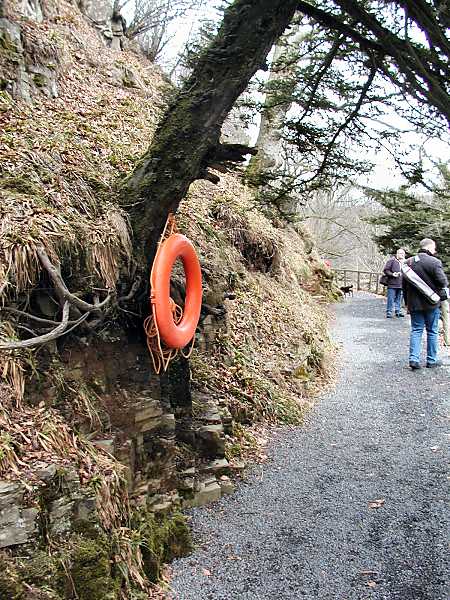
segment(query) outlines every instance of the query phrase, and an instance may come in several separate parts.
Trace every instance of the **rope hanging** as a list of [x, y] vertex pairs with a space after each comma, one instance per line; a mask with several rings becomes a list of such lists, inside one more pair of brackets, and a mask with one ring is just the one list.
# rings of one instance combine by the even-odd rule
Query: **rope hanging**
[[[155, 372], [158, 374], [162, 371], [166, 371], [170, 363], [179, 353], [186, 358], [189, 358], [192, 353], [195, 341], [195, 334], [192, 338], [188, 352], [184, 353], [184, 349], [174, 348], [169, 348], [161, 338], [156, 317], [156, 310], [153, 295], [151, 295], [150, 300], [152, 309], [152, 313], [146, 318], [143, 325], [146, 335], [147, 346], [150, 354]], [[157, 250], [150, 275], [150, 282], [152, 292], [154, 288], [154, 270], [157, 257], [162, 245], [169, 237], [178, 232], [174, 214], [169, 215], [157, 246]], [[170, 308], [175, 325], [179, 324], [183, 317], [183, 308], [177, 304], [170, 298]]]

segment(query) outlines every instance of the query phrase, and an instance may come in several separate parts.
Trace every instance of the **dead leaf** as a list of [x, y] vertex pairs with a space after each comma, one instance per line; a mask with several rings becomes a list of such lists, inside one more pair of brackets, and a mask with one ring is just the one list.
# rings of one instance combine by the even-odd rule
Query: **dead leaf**
[[372, 588], [376, 587], [376, 582], [374, 581], [368, 581], [367, 584], [368, 587]]
[[385, 503], [385, 499], [378, 499], [371, 501], [368, 503], [368, 507], [371, 509], [377, 509], [383, 507], [383, 506]]
[[211, 576], [212, 575], [210, 570], [203, 568], [202, 571], [203, 575], [207, 576]]

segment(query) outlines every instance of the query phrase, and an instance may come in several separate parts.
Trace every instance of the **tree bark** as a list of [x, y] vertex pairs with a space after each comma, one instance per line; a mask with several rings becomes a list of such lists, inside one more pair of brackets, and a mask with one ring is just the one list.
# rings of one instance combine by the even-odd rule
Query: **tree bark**
[[[272, 62], [266, 87], [265, 107], [261, 112], [261, 118], [256, 145], [258, 152], [257, 156], [251, 160], [251, 168], [260, 173], [268, 169], [277, 169], [283, 166], [282, 130], [287, 114], [292, 105], [292, 93], [294, 92], [296, 83], [293, 77], [292, 73], [296, 66], [296, 62], [283, 65], [292, 50], [296, 51], [307, 35], [301, 31], [298, 23], [290, 33], [283, 37], [284, 43], [279, 42], [275, 45]], [[280, 101], [280, 94], [276, 90], [276, 84], [285, 80], [285, 89], [283, 94], [286, 98], [285, 102]]]
[[236, 0], [225, 12], [219, 32], [208, 48], [201, 54], [192, 73], [167, 111], [155, 134], [154, 141], [133, 172], [124, 183], [121, 192], [121, 202], [129, 213], [135, 238], [134, 246], [138, 255], [146, 257], [147, 264], [152, 260], [158, 239], [169, 213], [175, 213], [193, 180], [203, 177], [217, 152], [222, 124], [239, 95], [244, 91], [255, 72], [263, 66], [271, 47], [289, 24], [295, 12], [297, 0]]

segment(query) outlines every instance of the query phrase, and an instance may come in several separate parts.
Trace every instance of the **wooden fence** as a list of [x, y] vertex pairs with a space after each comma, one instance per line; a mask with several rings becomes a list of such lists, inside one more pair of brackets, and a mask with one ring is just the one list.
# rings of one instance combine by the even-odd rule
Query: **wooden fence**
[[386, 288], [379, 283], [380, 273], [364, 271], [341, 269], [334, 269], [335, 279], [338, 286], [347, 286], [353, 283], [353, 291], [366, 291], [382, 295], [386, 294]]

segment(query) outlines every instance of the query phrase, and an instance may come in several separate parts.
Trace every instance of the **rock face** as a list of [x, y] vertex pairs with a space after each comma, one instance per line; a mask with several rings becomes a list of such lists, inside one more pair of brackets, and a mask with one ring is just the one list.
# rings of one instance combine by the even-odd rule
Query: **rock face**
[[115, 50], [119, 50], [123, 49], [126, 42], [125, 33], [126, 24], [123, 18], [114, 11], [114, 0], [79, 0], [80, 9], [85, 16], [99, 32], [105, 44]]
[[25, 487], [21, 484], [16, 482], [0, 481], [0, 548], [3, 548], [28, 542], [34, 536], [37, 531], [37, 523], [38, 511], [35, 507], [27, 508], [24, 504]]
[[[229, 415], [222, 416], [222, 410], [207, 394], [192, 396], [175, 385], [168, 389], [152, 376], [146, 346], [119, 337], [116, 341], [96, 342], [87, 347], [69, 346], [61, 356], [60, 368], [66, 383], [72, 389], [86, 389], [97, 404], [93, 407], [101, 416], [102, 432], [98, 422], [94, 425], [88, 420], [73, 420], [70, 397], [63, 406], [51, 382], [30, 392], [37, 402], [58, 403], [61, 411], [67, 411], [67, 418], [100, 451], [107, 453], [123, 464], [131, 505], [161, 516], [175, 509], [201, 505], [218, 500], [221, 496], [232, 492], [233, 485], [226, 475], [232, 470], [225, 456], [225, 428], [228, 432], [232, 422]], [[94, 490], [80, 482], [80, 477], [75, 467], [62, 469], [54, 464], [41, 463], [34, 466], [36, 481], [31, 492], [18, 482], [0, 481], [0, 548], [40, 541], [45, 537], [57, 539], [79, 530], [87, 523], [96, 526], [98, 519]]]
[[93, 492], [81, 485], [78, 473], [73, 468], [63, 472], [58, 472], [55, 465], [42, 465], [36, 468], [36, 473], [41, 479], [41, 484], [35, 489], [32, 495], [21, 482], [0, 481], [0, 549], [39, 540], [44, 536], [60, 536], [68, 533], [82, 523], [96, 521], [96, 506]]
[[[21, 99], [29, 103], [37, 100], [43, 95], [49, 98], [58, 98], [58, 79], [60, 72], [60, 51], [58, 39], [49, 41], [45, 47], [35, 46], [32, 23], [42, 23], [45, 27], [45, 21], [57, 19], [59, 15], [59, 7], [56, 0], [22, 0], [15, 5], [16, 18], [4, 15], [0, 9], [0, 89], [7, 91], [14, 99]], [[100, 38], [106, 46], [118, 51], [127, 47], [127, 39], [125, 35], [126, 24], [124, 19], [113, 10], [114, 0], [80, 0], [77, 5], [86, 19], [97, 31]], [[120, 67], [117, 76], [121, 85], [132, 87], [141, 87], [142, 83], [132, 69]]]

